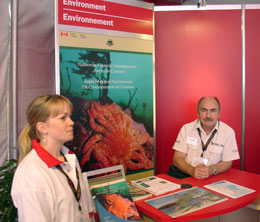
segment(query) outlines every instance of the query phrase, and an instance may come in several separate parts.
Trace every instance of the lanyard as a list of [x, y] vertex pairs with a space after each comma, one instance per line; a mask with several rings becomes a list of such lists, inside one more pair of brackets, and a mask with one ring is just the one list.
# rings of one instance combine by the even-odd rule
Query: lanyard
[[204, 146], [204, 143], [201, 137], [201, 132], [200, 128], [197, 128], [199, 136], [200, 136], [202, 147], [203, 152], [201, 153], [201, 157], [203, 157], [203, 154], [204, 152], [207, 148], [209, 144], [213, 138], [217, 131], [217, 129], [214, 129], [214, 130], [209, 139], [208, 139], [206, 144]]
[[[62, 172], [66, 177], [69, 185], [78, 203], [78, 207], [81, 212], [81, 207], [79, 202], [81, 195], [81, 189], [80, 185], [79, 174], [77, 168], [76, 169], [76, 175], [78, 184], [77, 186], [77, 190], [76, 190], [74, 185], [71, 179], [70, 178], [65, 172], [60, 165], [57, 165], [56, 168]], [[63, 154], [63, 156], [64, 158], [67, 163], [67, 160]]]

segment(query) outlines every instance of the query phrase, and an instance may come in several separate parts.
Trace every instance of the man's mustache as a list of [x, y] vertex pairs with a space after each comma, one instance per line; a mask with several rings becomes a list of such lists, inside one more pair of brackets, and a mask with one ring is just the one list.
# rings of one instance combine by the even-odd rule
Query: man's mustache
[[211, 118], [204, 118], [204, 121], [213, 121], [213, 119]]

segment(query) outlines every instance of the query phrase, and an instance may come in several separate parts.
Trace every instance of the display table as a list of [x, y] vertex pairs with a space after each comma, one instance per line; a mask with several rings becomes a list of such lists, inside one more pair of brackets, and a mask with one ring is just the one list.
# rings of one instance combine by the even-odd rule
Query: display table
[[[207, 189], [202, 186], [209, 184], [222, 180], [226, 180], [233, 183], [252, 189], [257, 191], [235, 199], [228, 197], [227, 196], [228, 200], [222, 202], [187, 214], [174, 219], [155, 208], [146, 203], [145, 200], [155, 198], [159, 196], [154, 196], [141, 200], [135, 202], [138, 210], [142, 214], [146, 215], [154, 220], [166, 222], [169, 221], [174, 221], [178, 222], [181, 221], [185, 221], [196, 220], [206, 218], [213, 217], [232, 212], [248, 205], [255, 201], [260, 193], [260, 175], [234, 169], [230, 169], [229, 171], [224, 173], [213, 176], [207, 179], [199, 180], [191, 177], [180, 180], [164, 174], [156, 175], [157, 176], [175, 183], [182, 184], [190, 184], [194, 187], [198, 186], [205, 189]], [[176, 190], [162, 195], [165, 195], [176, 192], [182, 190], [181, 188]]]

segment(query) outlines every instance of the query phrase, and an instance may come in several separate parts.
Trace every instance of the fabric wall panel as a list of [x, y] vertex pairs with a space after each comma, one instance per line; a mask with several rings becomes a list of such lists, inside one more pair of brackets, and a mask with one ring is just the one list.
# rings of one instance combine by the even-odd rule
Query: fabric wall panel
[[36, 97], [43, 94], [48, 94], [55, 93], [55, 78], [54, 33], [54, 2], [50, 0], [33, 1], [29, 0], [24, 0], [19, 2], [18, 29], [19, 29], [18, 42], [18, 71], [17, 75], [18, 101], [18, 134], [26, 123], [26, 110], [30, 102]]
[[259, 86], [260, 80], [260, 41], [259, 43], [260, 35], [259, 23], [260, 19], [260, 9], [246, 10], [245, 16], [246, 20], [245, 26], [246, 34], [246, 100], [245, 131], [245, 161], [244, 166], [245, 170], [255, 173], [260, 173], [260, 162], [259, 145], [260, 123], [260, 98], [259, 100], [260, 90]]
[[5, 162], [5, 161], [8, 157], [8, 148], [9, 150], [8, 141], [8, 135], [9, 131], [8, 126], [8, 89], [9, 91], [8, 82], [8, 50], [10, 33], [9, 32], [9, 25], [8, 27], [9, 22], [8, 5], [8, 0], [1, 0], [0, 3], [0, 28], [1, 32], [0, 39], [0, 91], [0, 127], [0, 166], [2, 166]]

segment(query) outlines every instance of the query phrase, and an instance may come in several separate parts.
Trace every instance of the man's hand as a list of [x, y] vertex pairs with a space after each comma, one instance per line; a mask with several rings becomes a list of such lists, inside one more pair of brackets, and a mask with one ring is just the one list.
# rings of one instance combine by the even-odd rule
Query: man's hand
[[[205, 164], [200, 164], [195, 167], [194, 167], [187, 163], [185, 159], [186, 155], [187, 154], [177, 151], [175, 151], [174, 156], [173, 164], [179, 169], [183, 172], [188, 174], [197, 179], [204, 179], [209, 177], [213, 175], [213, 171], [214, 171], [212, 167], [204, 165]], [[222, 161], [213, 166], [219, 174], [220, 173], [224, 172], [230, 169], [232, 165], [232, 161]]]
[[207, 178], [211, 175], [211, 171], [210, 168], [203, 164], [200, 164], [195, 167], [194, 168], [192, 174], [193, 177], [197, 179], [203, 179]]

